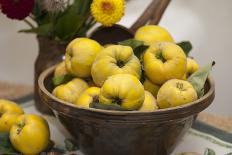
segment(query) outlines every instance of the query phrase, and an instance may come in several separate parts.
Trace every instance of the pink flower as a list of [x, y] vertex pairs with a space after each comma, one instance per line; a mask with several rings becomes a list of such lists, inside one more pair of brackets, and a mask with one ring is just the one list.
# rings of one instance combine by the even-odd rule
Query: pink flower
[[2, 14], [3, 12], [8, 18], [21, 20], [28, 16], [31, 12], [34, 6], [34, 0], [0, 0], [0, 9], [2, 10]]

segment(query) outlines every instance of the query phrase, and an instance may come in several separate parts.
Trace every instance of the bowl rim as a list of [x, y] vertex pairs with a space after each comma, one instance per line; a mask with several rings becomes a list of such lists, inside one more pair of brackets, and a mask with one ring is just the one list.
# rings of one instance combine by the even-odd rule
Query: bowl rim
[[[109, 110], [90, 108], [86, 108], [78, 107], [75, 105], [57, 98], [45, 88], [44, 81], [48, 75], [52, 74], [55, 69], [56, 65], [53, 66], [48, 68], [41, 73], [38, 80], [39, 87], [40, 91], [39, 92], [44, 94], [55, 102], [49, 103], [51, 102], [46, 102], [50, 107], [58, 112], [60, 112], [66, 114], [66, 108], [73, 108], [78, 111], [90, 112], [102, 114], [119, 115], [119, 116], [124, 115], [163, 115], [173, 113], [182, 112], [180, 113], [185, 114], [189, 113], [187, 109], [190, 109], [198, 105], [202, 108], [196, 112], [196, 111], [191, 113], [193, 115], [193, 114], [198, 113], [206, 108], [210, 105], [213, 100], [215, 96], [215, 84], [213, 78], [210, 76], [208, 76], [207, 80], [209, 83], [210, 87], [207, 93], [203, 96], [197, 100], [187, 104], [169, 108], [163, 109], [159, 109], [155, 111], [142, 111], [144, 112], [138, 111], [123, 111]], [[57, 106], [54, 106], [54, 104], [60, 106], [64, 108], [57, 108]], [[210, 99], [208, 103], [207, 100]]]

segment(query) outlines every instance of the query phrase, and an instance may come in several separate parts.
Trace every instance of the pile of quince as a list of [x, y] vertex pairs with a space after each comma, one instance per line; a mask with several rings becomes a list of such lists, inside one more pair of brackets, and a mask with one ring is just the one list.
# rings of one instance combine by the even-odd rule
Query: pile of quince
[[[32, 155], [37, 154], [43, 151], [48, 147], [50, 140], [50, 133], [48, 124], [46, 120], [40, 116], [32, 114], [24, 114], [23, 110], [19, 105], [14, 102], [8, 100], [0, 99], [0, 134], [3, 133], [7, 134], [8, 137], [9, 135], [10, 142], [14, 148], [15, 149], [20, 152], [27, 155]], [[3, 141], [0, 137], [0, 144], [2, 145]], [[2, 151], [0, 147], [0, 152]], [[5, 154], [4, 151], [3, 154]]]
[[199, 66], [194, 59], [188, 58], [182, 48], [176, 44], [169, 32], [165, 29], [159, 26], [151, 25], [140, 27], [136, 32], [134, 40], [142, 42], [147, 47], [138, 57], [132, 47], [120, 44], [116, 45], [107, 45], [103, 46], [93, 40], [86, 38], [78, 38], [70, 42], [66, 49], [65, 59], [55, 69], [53, 81], [56, 87], [54, 88], [53, 93], [56, 97], [67, 102], [72, 103], [79, 107], [84, 108], [114, 107], [123, 110], [129, 110], [150, 111], [182, 105], [198, 99], [197, 93], [191, 83], [187, 81], [188, 77], [199, 69]]

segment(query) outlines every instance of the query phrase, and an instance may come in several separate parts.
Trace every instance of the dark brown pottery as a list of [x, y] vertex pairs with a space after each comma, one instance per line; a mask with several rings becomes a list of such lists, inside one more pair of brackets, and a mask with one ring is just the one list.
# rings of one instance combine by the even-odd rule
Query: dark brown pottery
[[51, 109], [45, 104], [44, 104], [39, 95], [38, 90], [39, 92], [38, 85], [38, 79], [41, 72], [50, 67], [56, 64], [61, 61], [63, 56], [65, 52], [66, 44], [61, 43], [57, 41], [51, 40], [47, 38], [38, 36], [37, 38], [39, 47], [39, 51], [34, 66], [34, 95], [35, 105], [38, 110], [43, 113], [50, 114], [52, 113]]
[[42, 99], [51, 107], [59, 120], [64, 125], [74, 138], [81, 151], [86, 155], [166, 155], [170, 154], [183, 136], [192, 125], [194, 116], [209, 106], [214, 98], [215, 87], [212, 78], [209, 77], [205, 86], [205, 95], [201, 98], [191, 103], [178, 107], [160, 110], [152, 112], [124, 111], [111, 111], [95, 109], [89, 109], [79, 108], [74, 105], [58, 99], [51, 94], [53, 87], [51, 81], [54, 69], [54, 67], [51, 67], [43, 72], [40, 76], [39, 81], [40, 94]]

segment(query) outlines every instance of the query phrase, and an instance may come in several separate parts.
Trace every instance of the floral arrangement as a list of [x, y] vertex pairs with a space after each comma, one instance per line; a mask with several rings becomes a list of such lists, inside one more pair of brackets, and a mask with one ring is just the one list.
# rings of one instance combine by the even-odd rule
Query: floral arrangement
[[27, 23], [30, 28], [19, 31], [21, 32], [30, 33], [34, 33], [40, 36], [43, 36], [55, 40], [67, 42], [77, 37], [82, 37], [86, 36], [87, 32], [98, 22], [105, 26], [111, 26], [120, 20], [124, 14], [125, 6], [125, 0], [0, 0], [0, 8], [3, 14], [4, 14], [9, 18], [17, 20], [22, 20]]

